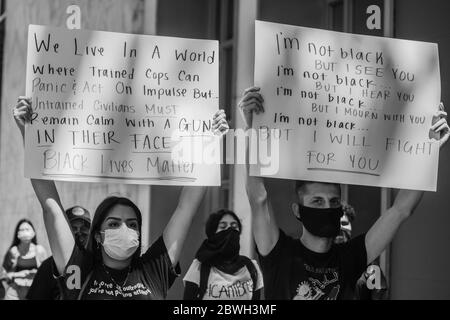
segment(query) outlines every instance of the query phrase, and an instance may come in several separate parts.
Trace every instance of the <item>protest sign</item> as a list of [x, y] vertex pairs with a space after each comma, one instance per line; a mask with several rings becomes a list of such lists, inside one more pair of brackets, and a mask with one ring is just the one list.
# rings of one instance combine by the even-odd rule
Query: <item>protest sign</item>
[[[254, 116], [253, 128], [259, 129], [259, 142], [279, 140], [279, 171], [266, 176], [278, 178], [307, 180], [386, 187], [426, 190], [436, 191], [439, 147], [436, 137], [430, 130], [433, 118], [437, 111], [440, 100], [440, 82], [438, 48], [436, 44], [343, 33], [257, 21], [255, 41], [255, 85], [259, 87], [264, 98], [265, 113]], [[251, 175], [262, 175], [263, 164], [259, 163], [251, 167]]]
[[[81, 30], [70, 30], [45, 26], [29, 25], [26, 85], [26, 94], [32, 98], [33, 115], [31, 124], [26, 126], [26, 141], [25, 176], [32, 178], [92, 182], [114, 182], [138, 184], [190, 185], [220, 185], [220, 167], [217, 158], [220, 146], [218, 139], [212, 132], [212, 118], [218, 107], [218, 41], [213, 41]], [[204, 152], [205, 148], [211, 151], [207, 156]]]

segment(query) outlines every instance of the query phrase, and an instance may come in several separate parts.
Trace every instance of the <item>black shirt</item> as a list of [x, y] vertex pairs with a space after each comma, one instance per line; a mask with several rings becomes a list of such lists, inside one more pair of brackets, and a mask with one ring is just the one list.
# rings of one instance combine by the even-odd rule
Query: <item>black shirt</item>
[[31, 300], [57, 300], [59, 296], [59, 290], [57, 281], [54, 275], [57, 269], [52, 256], [47, 259], [43, 261], [37, 272], [34, 277], [33, 282], [27, 294], [26, 299]]
[[[130, 299], [152, 300], [165, 299], [168, 291], [175, 279], [180, 274], [179, 265], [174, 269], [162, 237], [160, 237], [139, 259], [136, 263], [131, 264], [130, 268], [122, 270], [115, 270], [94, 262], [92, 255], [85, 250], [81, 250], [76, 247], [63, 275], [61, 285], [64, 299], [102, 300], [107, 299], [117, 300]], [[77, 282], [76, 277], [78, 270], [81, 276], [81, 281]]]
[[316, 253], [306, 248], [301, 242], [290, 237], [280, 230], [279, 240], [270, 253], [265, 257], [260, 255], [260, 259], [265, 286], [265, 299], [282, 300], [325, 300], [352, 299], [356, 282], [367, 266], [367, 255], [365, 245], [365, 234], [361, 235], [343, 244], [333, 244], [329, 251], [325, 253]]

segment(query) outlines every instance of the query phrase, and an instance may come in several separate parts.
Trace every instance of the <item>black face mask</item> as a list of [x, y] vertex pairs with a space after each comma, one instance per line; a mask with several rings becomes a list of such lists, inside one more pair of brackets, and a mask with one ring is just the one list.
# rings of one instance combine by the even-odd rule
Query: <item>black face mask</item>
[[228, 228], [213, 235], [204, 241], [201, 246], [197, 253], [196, 257], [201, 263], [208, 262], [213, 265], [232, 260], [239, 256], [240, 244], [239, 242], [240, 238], [240, 232], [232, 228]]
[[339, 234], [340, 230], [340, 219], [343, 215], [342, 207], [322, 209], [307, 207], [303, 206], [299, 204], [300, 210], [300, 218], [297, 219], [301, 221], [305, 228], [307, 230], [313, 235], [318, 237], [329, 238], [335, 238]]

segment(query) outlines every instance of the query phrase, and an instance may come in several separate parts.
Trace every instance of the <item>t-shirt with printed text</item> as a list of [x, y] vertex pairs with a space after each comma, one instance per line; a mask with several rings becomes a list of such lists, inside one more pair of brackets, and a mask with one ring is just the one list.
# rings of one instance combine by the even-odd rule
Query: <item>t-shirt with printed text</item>
[[[122, 300], [126, 299], [149, 300], [158, 300], [165, 299], [167, 292], [180, 272], [179, 264], [174, 269], [162, 237], [160, 237], [139, 259], [128, 268], [121, 270], [117, 270], [109, 268], [102, 264], [94, 263], [92, 256], [85, 250], [80, 250], [76, 246], [63, 276], [60, 285], [62, 287], [64, 299], [101, 300]], [[78, 266], [81, 277], [81, 288], [75, 288], [73, 278], [76, 272]]]
[[[257, 284], [254, 286], [250, 273], [247, 267], [245, 266], [240, 269], [234, 274], [230, 275], [214, 267], [211, 267], [208, 279], [207, 289], [203, 297], [203, 300], [252, 300], [253, 292], [263, 288], [263, 277], [259, 267], [256, 261], [252, 260], [257, 272]], [[198, 286], [200, 285], [200, 276], [201, 262], [194, 258], [194, 260], [182, 281], [192, 282]]]
[[310, 250], [303, 245], [300, 240], [291, 238], [280, 229], [280, 236], [275, 246], [269, 254], [265, 256], [259, 255], [264, 279], [266, 299], [279, 300], [331, 300], [352, 299], [356, 282], [366, 268], [367, 262], [367, 256], [365, 244], [365, 234], [361, 235], [343, 244], [333, 244], [330, 250], [325, 253], [317, 253]]

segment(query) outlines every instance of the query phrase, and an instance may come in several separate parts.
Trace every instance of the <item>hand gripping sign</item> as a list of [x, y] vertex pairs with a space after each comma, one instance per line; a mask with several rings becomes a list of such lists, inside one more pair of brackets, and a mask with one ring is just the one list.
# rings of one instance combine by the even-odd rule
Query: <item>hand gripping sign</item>
[[440, 100], [440, 83], [438, 49], [436, 44], [342, 33], [257, 21], [255, 43], [255, 85], [259, 87], [264, 98], [265, 113], [254, 116], [253, 127], [259, 131], [259, 144], [274, 139], [279, 140], [279, 169], [276, 173], [267, 175], [262, 172], [265, 166], [260, 163], [251, 167], [251, 174], [286, 179], [298, 179], [386, 187], [436, 191], [439, 144], [433, 135], [429, 134], [433, 116], [437, 112]]
[[[187, 185], [220, 185], [219, 161], [205, 161], [184, 157], [172, 157], [172, 150], [179, 144], [191, 145], [199, 150], [220, 148], [218, 139], [212, 139], [212, 117], [218, 109], [218, 41], [188, 39], [82, 30], [71, 30], [43, 26], [29, 25], [26, 94], [32, 98], [33, 115], [31, 124], [26, 127], [26, 147], [25, 176], [32, 178], [92, 182], [112, 182], [142, 184]], [[172, 141], [174, 136], [178, 136], [178, 141]]]

